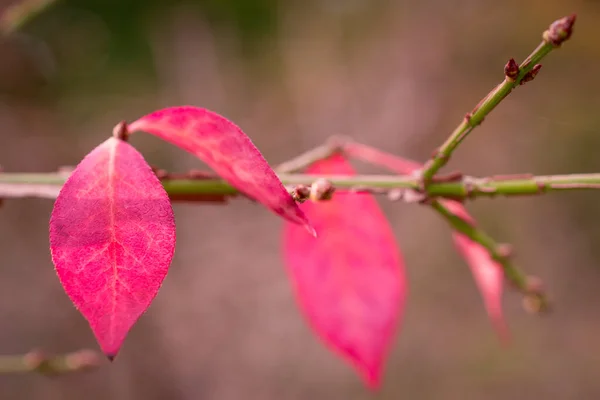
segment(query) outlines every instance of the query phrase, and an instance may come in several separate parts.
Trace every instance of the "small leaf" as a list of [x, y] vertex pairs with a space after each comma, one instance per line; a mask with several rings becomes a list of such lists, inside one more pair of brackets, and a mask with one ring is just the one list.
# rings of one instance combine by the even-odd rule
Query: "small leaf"
[[[456, 247], [468, 264], [483, 298], [487, 313], [500, 339], [506, 343], [510, 335], [503, 316], [502, 303], [503, 282], [504, 278], [501, 266], [491, 258], [487, 250], [460, 233], [453, 232], [453, 239]], [[400, 174], [413, 174], [423, 167], [419, 163], [378, 150], [362, 144], [350, 143], [345, 149], [346, 154], [366, 162], [381, 166]], [[441, 204], [460, 217], [474, 224], [475, 222], [461, 203], [449, 200], [440, 200]]]
[[142, 117], [128, 126], [131, 131], [146, 131], [195, 155], [209, 166], [220, 176], [240, 191], [263, 204], [277, 214], [288, 220], [301, 225], [314, 235], [314, 231], [305, 216], [262, 155], [249, 138], [240, 128], [227, 119], [206, 109], [187, 106], [180, 106], [159, 110]]
[[55, 202], [50, 222], [50, 247], [57, 274], [67, 294], [89, 323], [104, 353], [112, 360], [116, 355], [129, 330], [154, 299], [166, 275], [173, 256], [175, 245], [175, 226], [173, 212], [167, 195], [160, 182], [139, 152], [127, 143], [116, 138], [110, 138], [90, 152], [76, 168], [62, 188]]
[[[296, 225], [286, 222], [284, 234], [285, 261], [294, 284], [299, 302], [312, 327], [331, 349], [350, 361], [371, 388], [378, 388], [385, 359], [391, 345], [398, 321], [402, 318], [407, 289], [405, 279], [403, 261], [390, 226], [372, 195], [343, 192], [336, 192], [330, 201], [306, 202], [300, 206], [314, 223], [320, 238], [313, 238]], [[307, 172], [315, 174], [353, 175], [354, 171], [341, 156], [337, 155], [316, 163]]]

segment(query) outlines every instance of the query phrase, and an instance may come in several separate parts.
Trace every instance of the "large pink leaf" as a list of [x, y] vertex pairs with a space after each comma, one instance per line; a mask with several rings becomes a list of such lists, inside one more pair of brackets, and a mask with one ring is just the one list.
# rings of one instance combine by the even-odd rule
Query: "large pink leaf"
[[128, 332], [156, 295], [167, 272], [173, 256], [175, 245], [175, 230], [174, 217], [168, 196], [157, 178], [140, 153], [127, 143], [115, 138], [110, 138], [90, 152], [80, 163], [62, 188], [56, 200], [50, 222], [50, 247], [57, 274], [67, 294], [89, 323], [104, 353], [111, 359], [116, 356]]
[[155, 135], [195, 155], [206, 163], [220, 176], [243, 193], [263, 204], [277, 214], [292, 222], [302, 225], [314, 235], [314, 231], [307, 219], [262, 155], [249, 138], [240, 128], [227, 119], [206, 109], [187, 106], [180, 106], [159, 110], [140, 118], [129, 125], [131, 132], [141, 130]]
[[[483, 298], [486, 310], [500, 339], [506, 341], [510, 336], [504, 320], [502, 309], [503, 273], [501, 266], [491, 258], [487, 250], [460, 233], [453, 232], [453, 239], [456, 247], [468, 264]], [[349, 143], [346, 149], [347, 154], [367, 162], [384, 167], [400, 174], [411, 174], [417, 171], [422, 167], [419, 163], [400, 157], [361, 144]], [[450, 211], [473, 224], [476, 223], [461, 203], [450, 200], [440, 200], [441, 204], [447, 207]]]
[[[351, 362], [369, 386], [375, 388], [379, 383], [386, 354], [389, 350], [397, 324], [402, 317], [406, 294], [406, 288], [403, 261], [390, 226], [372, 195], [336, 192], [332, 200], [314, 203], [306, 202], [300, 206], [315, 225], [319, 239], [312, 238], [306, 231], [291, 223], [286, 223], [284, 237], [285, 261], [291, 275], [301, 307], [315, 330], [330, 348]], [[315, 163], [307, 173], [350, 175], [355, 174], [348, 163], [340, 155]]]

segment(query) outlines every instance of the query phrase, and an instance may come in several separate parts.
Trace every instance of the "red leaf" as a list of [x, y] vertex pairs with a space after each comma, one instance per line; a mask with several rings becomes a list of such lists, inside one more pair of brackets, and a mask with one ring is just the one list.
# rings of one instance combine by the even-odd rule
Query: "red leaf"
[[[319, 239], [313, 238], [295, 224], [286, 223], [284, 234], [284, 247], [286, 263], [292, 277], [300, 304], [312, 327], [331, 349], [351, 362], [369, 386], [375, 388], [379, 385], [386, 354], [389, 350], [398, 321], [402, 318], [406, 294], [406, 286], [403, 261], [390, 226], [372, 195], [343, 192], [336, 192], [332, 200], [314, 203], [306, 202], [300, 207], [315, 224]], [[339, 155], [314, 164], [307, 172], [315, 174], [353, 175], [354, 171], [344, 159]]]
[[67, 294], [89, 323], [104, 353], [111, 359], [115, 357], [129, 330], [150, 304], [157, 293], [166, 275], [173, 256], [175, 245], [175, 226], [173, 212], [167, 195], [160, 182], [139, 152], [127, 143], [115, 138], [110, 138], [90, 152], [80, 163], [66, 182], [56, 200], [50, 222], [50, 247], [57, 274]]
[[263, 204], [277, 214], [292, 222], [302, 225], [314, 235], [314, 231], [307, 219], [262, 155], [249, 138], [240, 128], [225, 118], [206, 109], [186, 106], [163, 109], [144, 116], [129, 125], [131, 132], [138, 130], [148, 132], [193, 154], [210, 166], [216, 173], [240, 191]]
[[[501, 341], [507, 341], [510, 335], [503, 316], [502, 305], [503, 271], [500, 265], [491, 258], [487, 250], [460, 233], [453, 232], [453, 239], [456, 247], [468, 264], [483, 298], [486, 310]], [[422, 168], [420, 164], [361, 144], [349, 143], [345, 149], [347, 154], [367, 162], [387, 168], [400, 174], [411, 174]], [[475, 222], [463, 205], [455, 201], [447, 200], [440, 200], [441, 204], [448, 208], [453, 213], [474, 224]]]

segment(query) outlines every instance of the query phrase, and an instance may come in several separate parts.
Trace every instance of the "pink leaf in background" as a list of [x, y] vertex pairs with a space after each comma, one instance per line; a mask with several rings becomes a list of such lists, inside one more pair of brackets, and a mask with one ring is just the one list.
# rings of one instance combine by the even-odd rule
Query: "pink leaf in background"
[[288, 220], [301, 225], [314, 235], [314, 231], [305, 216], [262, 155], [249, 138], [240, 128], [227, 119], [206, 109], [186, 106], [163, 109], [144, 116], [129, 125], [131, 131], [146, 131], [195, 155], [213, 169], [217, 174], [243, 193], [263, 204], [277, 214]]
[[[285, 261], [292, 278], [301, 307], [318, 335], [335, 351], [351, 362], [369, 386], [374, 388], [379, 385], [386, 354], [389, 350], [398, 321], [402, 318], [406, 294], [406, 288], [403, 261], [391, 228], [373, 196], [369, 194], [363, 194], [336, 192], [332, 200], [320, 202], [306, 202], [300, 206], [315, 225], [319, 236], [316, 240], [304, 230], [291, 223], [286, 223], [284, 234]], [[354, 171], [341, 156], [337, 155], [314, 164], [307, 173], [320, 174], [354, 175]]]
[[[456, 247], [468, 264], [483, 298], [486, 310], [501, 341], [508, 341], [509, 333], [503, 316], [502, 307], [503, 271], [501, 266], [491, 258], [487, 250], [460, 233], [453, 232], [452, 236]], [[400, 174], [410, 175], [422, 168], [421, 164], [360, 144], [350, 143], [345, 146], [346, 154], [369, 163], [384, 167]], [[450, 200], [440, 200], [441, 204], [448, 208], [451, 212], [474, 224], [475, 222], [461, 203]]]
[[173, 256], [175, 245], [175, 230], [174, 217], [168, 196], [158, 179], [139, 152], [127, 143], [115, 138], [110, 138], [90, 152], [79, 164], [60, 191], [55, 203], [50, 222], [50, 247], [57, 274], [67, 294], [89, 323], [104, 353], [111, 359], [116, 356], [128, 332], [156, 295], [167, 272]]

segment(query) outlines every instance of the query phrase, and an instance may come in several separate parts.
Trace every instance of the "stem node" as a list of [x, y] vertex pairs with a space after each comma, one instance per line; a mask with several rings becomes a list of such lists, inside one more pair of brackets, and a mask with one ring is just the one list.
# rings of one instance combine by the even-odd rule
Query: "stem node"
[[112, 131], [113, 137], [123, 141], [128, 141], [129, 136], [129, 132], [127, 122], [125, 121], [120, 121], [113, 129], [113, 133]]
[[542, 64], [537, 64], [530, 70], [532, 71], [527, 72], [522, 79], [519, 84], [522, 85], [533, 80], [537, 75], [541, 69], [542, 68]]
[[507, 243], [500, 243], [502, 244], [498, 244], [497, 249], [498, 256], [504, 259], [508, 259], [513, 257], [514, 255], [514, 250], [513, 246]]
[[331, 181], [322, 178], [318, 178], [311, 186], [310, 189], [309, 198], [313, 201], [322, 201], [331, 199], [335, 190], [335, 188], [331, 182]]
[[512, 81], [513, 82], [514, 82], [519, 74], [519, 67], [514, 58], [511, 58], [507, 63], [504, 68], [504, 72], [507, 79]]
[[302, 203], [309, 199], [311, 191], [310, 187], [306, 185], [302, 184], [298, 184], [300, 185], [297, 185], [292, 189], [291, 194], [293, 198], [296, 202]]

